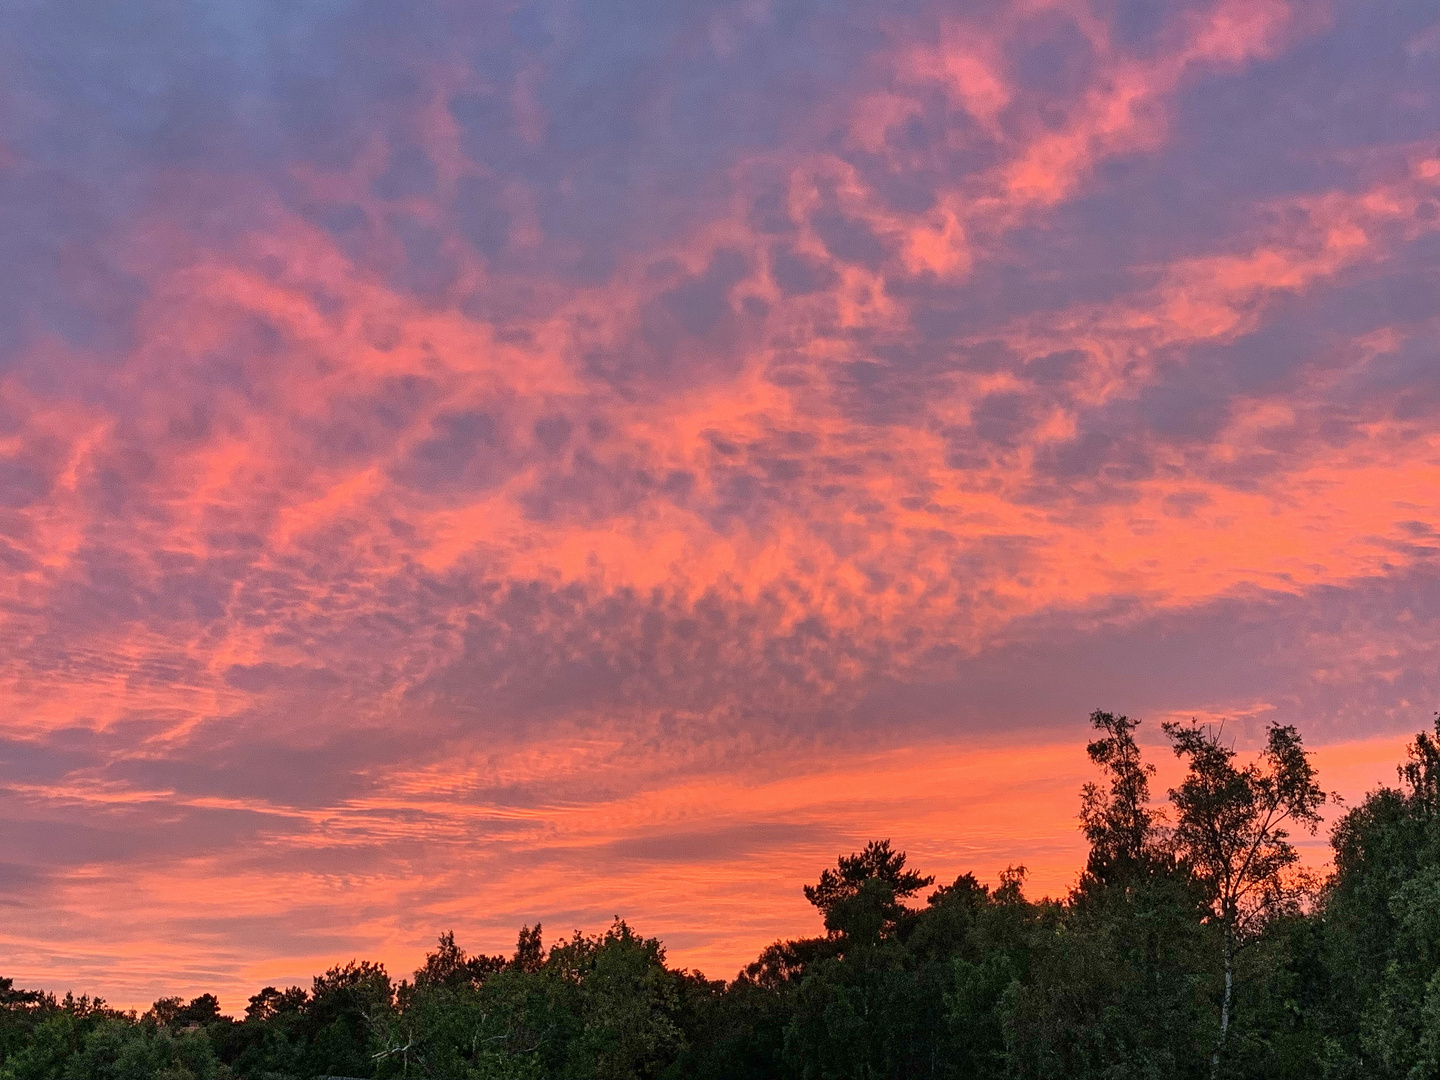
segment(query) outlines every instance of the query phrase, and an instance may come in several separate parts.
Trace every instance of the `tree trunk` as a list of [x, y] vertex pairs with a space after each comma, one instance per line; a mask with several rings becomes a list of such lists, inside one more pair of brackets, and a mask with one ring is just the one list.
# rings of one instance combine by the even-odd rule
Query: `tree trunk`
[[1220, 1032], [1212, 1054], [1211, 1069], [1211, 1080], [1218, 1080], [1221, 1056], [1225, 1047], [1230, 1019], [1234, 978], [1234, 960], [1235, 948], [1231, 932], [1227, 926], [1224, 947], [1224, 989], [1223, 993]]

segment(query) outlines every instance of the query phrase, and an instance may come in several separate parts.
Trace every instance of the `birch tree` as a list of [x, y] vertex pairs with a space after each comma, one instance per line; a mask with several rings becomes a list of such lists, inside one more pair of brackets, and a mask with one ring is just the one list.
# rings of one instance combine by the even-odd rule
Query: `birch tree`
[[1288, 725], [1270, 724], [1265, 745], [1255, 761], [1238, 766], [1236, 751], [1222, 740], [1222, 730], [1193, 723], [1186, 725], [1172, 722], [1162, 725], [1176, 753], [1188, 766], [1182, 783], [1169, 793], [1177, 818], [1173, 834], [1176, 852], [1206, 889], [1210, 920], [1221, 928], [1224, 981], [1219, 1032], [1211, 1057], [1211, 1075], [1217, 1077], [1232, 1021], [1236, 954], [1256, 939], [1273, 916], [1295, 908], [1296, 892], [1287, 883], [1299, 856], [1289, 837], [1292, 826], [1314, 833], [1321, 821], [1319, 810], [1326, 800], [1297, 729]]

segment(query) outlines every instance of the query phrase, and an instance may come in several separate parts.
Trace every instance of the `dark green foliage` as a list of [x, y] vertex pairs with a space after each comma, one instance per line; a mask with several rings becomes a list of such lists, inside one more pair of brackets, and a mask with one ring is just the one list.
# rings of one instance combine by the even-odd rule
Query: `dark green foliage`
[[489, 975], [504, 969], [507, 963], [503, 956], [492, 956], [480, 955], [471, 957], [455, 944], [453, 932], [448, 932], [440, 936], [438, 949], [427, 956], [425, 965], [414, 974], [416, 987], [479, 985]]
[[1440, 1076], [1440, 721], [1437, 717], [1434, 735], [1421, 732], [1409, 749], [1408, 760], [1400, 769], [1401, 788], [1381, 788], [1343, 817], [1332, 835], [1336, 871], [1326, 891], [1323, 924], [1330, 997], [1323, 1058], [1328, 1076], [1426, 1080]]
[[1120, 1078], [1192, 1077], [1203, 1073], [1213, 1035], [1213, 1011], [1209, 999], [1211, 980], [1200, 902], [1192, 885], [1180, 873], [1156, 872], [1121, 883], [1085, 879], [1065, 904], [1051, 906], [1045, 915], [1045, 932], [1037, 936], [1031, 962], [1032, 977], [1017, 989], [1011, 1020], [1011, 1072], [1022, 1077], [1102, 1076]]
[[45, 1015], [46, 1005], [53, 1009], [53, 999], [37, 991], [16, 990], [11, 978], [0, 978], [0, 1062], [9, 1060], [32, 1040], [34, 1031]]
[[212, 995], [161, 998], [142, 1016], [114, 1011], [98, 1000], [20, 990], [0, 978], [0, 1080], [306, 1080], [315, 1076], [480, 1078], [512, 1080], [1192, 1080], [1213, 1076], [1245, 1080], [1440, 1080], [1440, 732], [1416, 736], [1396, 788], [1382, 788], [1344, 815], [1332, 834], [1335, 872], [1319, 890], [1295, 875], [1287, 828], [1314, 826], [1323, 796], [1295, 729], [1272, 725], [1261, 753], [1247, 764], [1213, 731], [1191, 725], [1165, 729], [1188, 770], [1164, 808], [1150, 804], [1150, 777], [1128, 717], [1096, 711], [1088, 753], [1102, 777], [1082, 791], [1080, 820], [1091, 852], [1073, 890], [1060, 900], [1026, 898], [1023, 867], [1004, 870], [992, 889], [969, 872], [919, 898], [933, 883], [885, 840], [840, 858], [803, 892], [822, 916], [823, 935], [775, 942], [729, 984], [668, 967], [662, 945], [618, 920], [601, 935], [574, 934], [545, 949], [539, 925], [521, 928], [513, 956], [468, 955], [447, 932], [411, 980], [395, 985], [381, 965], [357, 960], [329, 969], [307, 989], [264, 987], [232, 1021]]
[[471, 966], [447, 933], [411, 985], [402, 985], [397, 998], [399, 1007], [377, 1031], [370, 1045], [379, 1076], [627, 1078], [662, 1076], [688, 1049], [683, 1023], [721, 994], [724, 986], [666, 967], [661, 943], [638, 935], [619, 919], [605, 934], [593, 937], [577, 933], [542, 954], [539, 928], [522, 930], [514, 957]]
[[371, 1046], [381, 1032], [388, 1029], [394, 1006], [394, 990], [383, 966], [364, 961], [352, 961], [315, 977], [306, 1013], [310, 1026], [309, 1036], [310, 1046], [306, 1059], [310, 1072], [327, 1072], [356, 1077], [371, 1076]]
[[[210, 1037], [200, 1024], [188, 1021], [180, 1031], [164, 1021], [187, 1009], [176, 999], [164, 999], [142, 1018], [108, 1009], [100, 999], [66, 997], [58, 1002], [49, 995], [29, 994], [18, 1002], [27, 1036], [19, 1046], [7, 1048], [0, 1075], [15, 1080], [211, 1080], [225, 1074]], [[207, 1007], [214, 998], [207, 995], [192, 1003], [198, 1016], [220, 1023]]]
[[1133, 735], [1138, 722], [1097, 710], [1090, 723], [1102, 735], [1086, 747], [1091, 760], [1104, 771], [1105, 781], [1084, 786], [1080, 819], [1091, 848], [1085, 871], [1066, 903], [1047, 906], [1044, 932], [1036, 936], [1031, 958], [1031, 977], [1016, 987], [1010, 1020], [1009, 1073], [1021, 1077], [1107, 1076], [1117, 1079], [1199, 1076], [1212, 1040], [1209, 955], [1203, 891], [1186, 868], [1177, 863], [1170, 837], [1162, 830], [1163, 814], [1149, 803], [1149, 780], [1154, 768], [1144, 763]]
[[934, 878], [905, 869], [906, 855], [902, 852], [892, 852], [889, 840], [871, 842], [862, 853], [839, 857], [837, 868], [824, 870], [818, 884], [803, 887], [804, 896], [823, 914], [827, 931], [844, 942], [876, 944], [899, 933], [913, 914], [901, 903], [933, 883]]
[[1149, 805], [1149, 781], [1155, 766], [1144, 763], [1133, 735], [1139, 723], [1124, 716], [1097, 710], [1090, 716], [1091, 726], [1103, 735], [1086, 746], [1089, 759], [1108, 774], [1108, 784], [1087, 783], [1082, 790], [1081, 822], [1091, 849], [1085, 873], [1099, 883], [1145, 873], [1149, 863], [1165, 856], [1156, 836], [1157, 813]]

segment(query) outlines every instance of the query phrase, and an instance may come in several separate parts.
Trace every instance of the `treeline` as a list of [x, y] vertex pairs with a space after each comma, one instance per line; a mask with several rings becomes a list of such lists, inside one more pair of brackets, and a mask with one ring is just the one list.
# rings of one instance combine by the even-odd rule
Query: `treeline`
[[1263, 750], [1247, 760], [1210, 727], [1165, 725], [1185, 775], [1163, 804], [1154, 803], [1131, 719], [1097, 711], [1088, 752], [1101, 774], [1082, 791], [1080, 817], [1091, 853], [1074, 889], [1061, 900], [1025, 898], [1023, 867], [1006, 870], [992, 889], [968, 873], [939, 888], [883, 840], [841, 859], [804, 892], [824, 920], [820, 936], [774, 943], [729, 984], [667, 966], [663, 946], [619, 921], [601, 936], [574, 935], [545, 948], [539, 925], [522, 929], [513, 956], [467, 955], [447, 933], [412, 978], [396, 985], [381, 964], [353, 961], [315, 978], [310, 989], [267, 987], [251, 998], [242, 1019], [223, 1016], [215, 996], [162, 999], [143, 1015], [109, 1009], [99, 1000], [19, 990], [0, 979], [0, 1077], [16, 1080], [369, 1077], [532, 1078], [724, 1078], [1090, 1078], [1156, 1080], [1235, 1078], [1440, 1079], [1440, 729], [1416, 736], [1394, 787], [1383, 787], [1343, 814], [1332, 832], [1333, 872], [1322, 881], [1303, 874], [1291, 837], [1317, 828], [1326, 797], [1295, 728], [1272, 725]]

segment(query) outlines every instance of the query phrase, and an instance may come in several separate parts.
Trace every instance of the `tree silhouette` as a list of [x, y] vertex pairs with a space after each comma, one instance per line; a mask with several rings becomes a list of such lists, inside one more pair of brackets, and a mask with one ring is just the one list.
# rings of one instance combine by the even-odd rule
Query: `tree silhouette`
[[1163, 725], [1178, 757], [1187, 762], [1188, 771], [1180, 786], [1169, 793], [1178, 815], [1174, 836], [1177, 852], [1206, 890], [1210, 918], [1221, 927], [1224, 980], [1219, 1034], [1211, 1058], [1211, 1075], [1217, 1077], [1232, 1018], [1236, 952], [1254, 940], [1271, 917], [1294, 906], [1295, 897], [1284, 876], [1300, 857], [1288, 839], [1287, 824], [1293, 823], [1313, 833], [1320, 823], [1319, 807], [1327, 800], [1294, 726], [1271, 724], [1259, 760], [1237, 768], [1235, 750], [1223, 742], [1218, 727], [1170, 722]]
[[469, 956], [457, 945], [452, 931], [440, 935], [436, 950], [427, 955], [424, 966], [415, 972], [415, 986], [441, 986], [478, 985], [489, 975], [504, 969], [506, 962], [504, 957], [483, 955]]
[[823, 870], [818, 884], [803, 886], [806, 899], [823, 913], [827, 930], [834, 934], [860, 939], [878, 939], [888, 935], [910, 914], [902, 901], [934, 883], [934, 878], [905, 868], [906, 853], [892, 851], [890, 840], [869, 842], [863, 852], [839, 857], [837, 868]]
[[544, 961], [544, 954], [541, 934], [542, 926], [538, 921], [533, 928], [525, 924], [519, 932], [516, 949], [509, 966], [514, 970], [530, 973], [540, 971]]
[[1143, 761], [1133, 733], [1140, 723], [1125, 716], [1097, 710], [1090, 717], [1091, 726], [1103, 735], [1087, 745], [1087, 753], [1093, 763], [1105, 770], [1109, 778], [1108, 787], [1092, 782], [1083, 785], [1080, 819], [1091, 848], [1086, 871], [1102, 883], [1140, 871], [1157, 858], [1156, 828], [1161, 816], [1150, 807], [1149, 780], [1156, 769]]

